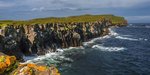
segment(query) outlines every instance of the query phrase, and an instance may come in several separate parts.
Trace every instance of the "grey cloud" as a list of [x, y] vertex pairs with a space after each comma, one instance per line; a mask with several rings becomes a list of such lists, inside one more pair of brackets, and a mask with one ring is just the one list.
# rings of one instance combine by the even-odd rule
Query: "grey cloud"
[[[146, 3], [150, 1], [148, 0], [7, 0], [3, 2], [7, 2], [9, 3], [5, 5], [7, 5], [13, 3], [16, 7], [21, 6], [25, 6], [31, 8], [31, 9], [36, 8], [44, 7], [48, 9], [52, 9], [65, 8], [70, 8], [68, 7], [75, 8], [116, 8], [120, 7], [125, 8], [129, 8], [143, 4], [142, 5], [144, 4], [142, 3]], [[1, 2], [0, 4], [2, 4]]]
[[6, 8], [11, 7], [15, 5], [14, 3], [4, 2], [6, 1], [0, 1], [0, 10], [2, 8]]

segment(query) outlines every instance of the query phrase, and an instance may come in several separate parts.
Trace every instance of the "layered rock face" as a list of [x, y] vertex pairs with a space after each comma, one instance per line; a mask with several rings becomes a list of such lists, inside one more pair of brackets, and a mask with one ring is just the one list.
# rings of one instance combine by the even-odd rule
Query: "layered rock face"
[[90, 40], [90, 39], [105, 35], [109, 32], [107, 28], [111, 25], [111, 21], [109, 20], [106, 20], [102, 21], [79, 23], [52, 23], [44, 24], [26, 25], [21, 25], [17, 26], [13, 25], [9, 25], [5, 27], [1, 28], [1, 34], [0, 38], [1, 42], [0, 43], [0, 47], [3, 53], [10, 55], [15, 55], [17, 58], [18, 59], [22, 60], [22, 56], [25, 55], [35, 54], [42, 55], [48, 52], [55, 52], [57, 48], [67, 48], [72, 46], [74, 47], [81, 46], [83, 41], [84, 42]]
[[2, 53], [0, 53], [0, 75], [60, 75], [60, 74], [57, 69], [53, 66], [50, 67], [37, 65], [35, 64], [21, 64], [17, 61], [15, 56], [9, 56], [5, 55]]

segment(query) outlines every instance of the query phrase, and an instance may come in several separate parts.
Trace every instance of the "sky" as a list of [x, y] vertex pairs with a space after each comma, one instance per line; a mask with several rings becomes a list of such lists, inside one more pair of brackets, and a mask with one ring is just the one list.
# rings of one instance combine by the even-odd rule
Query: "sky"
[[13, 20], [26, 20], [35, 18], [54, 17], [59, 17], [70, 16], [86, 14], [113, 14], [119, 16], [123, 16], [127, 19], [129, 23], [150, 23], [150, 0], [0, 0], [0, 20], [4, 20], [8, 19]]

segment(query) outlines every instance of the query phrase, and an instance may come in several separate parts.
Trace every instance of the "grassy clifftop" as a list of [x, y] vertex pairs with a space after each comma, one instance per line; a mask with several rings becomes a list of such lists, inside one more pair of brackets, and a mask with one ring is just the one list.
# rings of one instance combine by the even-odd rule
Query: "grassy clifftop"
[[28, 23], [28, 25], [37, 23], [42, 24], [49, 23], [50, 22], [55, 23], [60, 22], [61, 23], [76, 22], [94, 22], [98, 20], [101, 20], [103, 18], [107, 19], [111, 19], [113, 24], [125, 24], [126, 20], [125, 21], [124, 17], [111, 15], [91, 15], [88, 14], [84, 15], [76, 16], [62, 17], [52, 17], [44, 18], [40, 18], [29, 20], [24, 20], [20, 21], [14, 20], [1, 20], [0, 23], [1, 27], [3, 25], [11, 24], [15, 24], [18, 25], [23, 24], [27, 25]]

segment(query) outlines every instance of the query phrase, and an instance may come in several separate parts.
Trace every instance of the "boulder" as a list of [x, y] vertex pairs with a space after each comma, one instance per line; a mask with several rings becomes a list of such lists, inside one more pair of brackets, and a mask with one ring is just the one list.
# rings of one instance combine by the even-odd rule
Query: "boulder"
[[58, 73], [58, 68], [57, 70], [55, 66], [53, 66], [49, 67], [41, 65], [31, 64], [19, 64], [19, 62], [17, 61], [15, 56], [8, 56], [0, 52], [0, 75], [60, 75], [59, 71]]
[[11, 75], [59, 75], [61, 74], [57, 72], [59, 71], [53, 66], [49, 67], [51, 68], [45, 66], [41, 66], [34, 64], [21, 64], [18, 68], [11, 73]]

